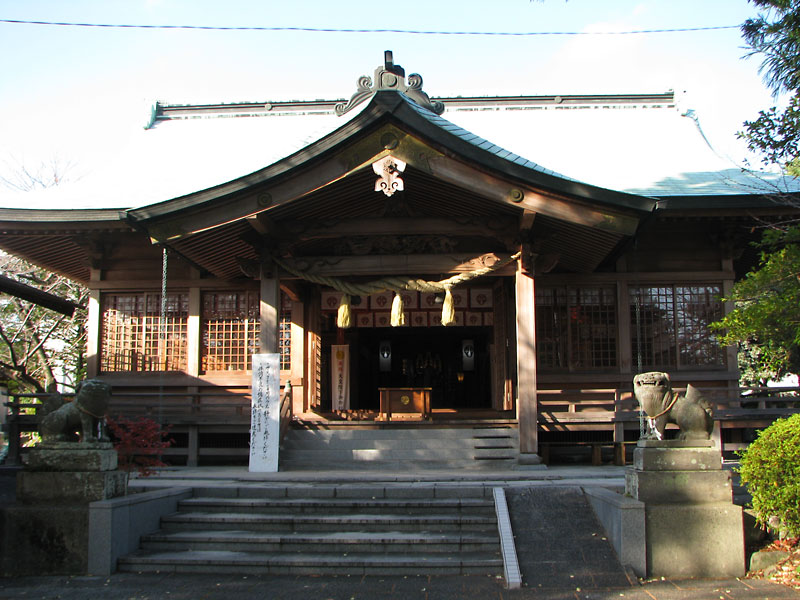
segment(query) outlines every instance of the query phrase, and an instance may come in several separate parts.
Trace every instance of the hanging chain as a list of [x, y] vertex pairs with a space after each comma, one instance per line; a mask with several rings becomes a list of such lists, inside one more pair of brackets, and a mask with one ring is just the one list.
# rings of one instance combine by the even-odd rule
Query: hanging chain
[[[641, 311], [641, 297], [642, 291], [641, 286], [637, 286], [636, 292], [635, 303], [636, 334], [637, 338], [637, 374], [641, 374], [643, 370], [642, 347]], [[645, 416], [643, 408], [640, 403], [639, 408], [639, 419], [640, 439], [644, 437], [646, 432], [645, 420]]]
[[164, 344], [166, 337], [166, 322], [167, 300], [166, 290], [167, 286], [168, 253], [166, 247], [164, 247], [162, 257], [162, 275], [161, 296], [161, 300], [159, 324], [159, 338], [162, 344]]
[[[634, 307], [635, 311], [637, 351], [637, 374], [641, 374], [643, 370], [642, 317], [641, 313], [642, 309], [642, 287], [639, 279], [638, 260], [638, 238], [634, 238], [633, 251], [633, 266], [635, 290], [635, 303]], [[647, 430], [646, 423], [646, 416], [642, 407], [639, 403], [639, 423], [640, 439], [644, 438]]]
[[163, 359], [163, 364], [159, 374], [159, 383], [158, 423], [163, 426], [163, 377], [168, 365], [167, 364], [168, 357], [166, 337], [167, 287], [168, 253], [165, 245], [162, 252], [162, 270], [161, 293], [161, 298], [159, 322], [159, 352]]

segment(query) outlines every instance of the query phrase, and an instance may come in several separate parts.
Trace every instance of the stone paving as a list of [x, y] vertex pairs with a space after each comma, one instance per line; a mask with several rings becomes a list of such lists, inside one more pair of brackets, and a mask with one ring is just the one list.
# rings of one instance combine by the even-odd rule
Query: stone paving
[[157, 574], [115, 574], [108, 578], [82, 577], [56, 577], [0, 579], [0, 599], [87, 600], [154, 600], [158, 599], [181, 600], [305, 600], [366, 600], [381, 599], [404, 600], [446, 600], [466, 598], [490, 599], [607, 600], [623, 598], [629, 600], [776, 600], [800, 598], [800, 593], [782, 585], [760, 580], [724, 580], [656, 581], [634, 586], [602, 588], [588, 590], [575, 588], [547, 589], [526, 587], [516, 590], [506, 590], [501, 579], [477, 576], [393, 577], [233, 576]]

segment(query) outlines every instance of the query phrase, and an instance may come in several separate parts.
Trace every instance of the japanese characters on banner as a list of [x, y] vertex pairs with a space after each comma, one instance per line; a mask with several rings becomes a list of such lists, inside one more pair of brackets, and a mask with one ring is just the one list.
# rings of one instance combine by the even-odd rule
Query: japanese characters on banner
[[280, 430], [280, 354], [254, 354], [252, 358], [251, 418], [249, 472], [277, 472]]
[[332, 406], [333, 410], [350, 410], [350, 391], [349, 345], [331, 345], [332, 401]]

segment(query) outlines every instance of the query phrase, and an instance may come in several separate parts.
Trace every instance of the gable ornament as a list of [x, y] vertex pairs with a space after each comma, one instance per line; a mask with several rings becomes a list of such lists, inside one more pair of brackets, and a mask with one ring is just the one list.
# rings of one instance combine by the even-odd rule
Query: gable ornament
[[357, 89], [349, 101], [337, 104], [334, 109], [337, 116], [341, 116], [348, 112], [379, 91], [392, 90], [401, 93], [420, 106], [437, 114], [443, 114], [445, 107], [442, 102], [433, 100], [422, 90], [423, 79], [417, 72], [409, 75], [406, 82], [405, 70], [399, 65], [394, 65], [392, 51], [388, 50], [384, 52], [385, 58], [384, 65], [377, 68], [374, 73], [374, 78], [364, 75], [357, 80]]
[[402, 191], [404, 188], [404, 183], [400, 175], [405, 169], [407, 163], [390, 155], [371, 163], [374, 173], [379, 176], [375, 183], [375, 192], [383, 191], [386, 196], [391, 197], [395, 191]]

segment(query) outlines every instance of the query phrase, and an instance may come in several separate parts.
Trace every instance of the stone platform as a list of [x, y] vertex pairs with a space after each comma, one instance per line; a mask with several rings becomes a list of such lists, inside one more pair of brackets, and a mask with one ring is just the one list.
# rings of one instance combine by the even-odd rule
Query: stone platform
[[738, 577], [744, 575], [745, 567], [742, 509], [732, 503], [731, 472], [722, 470], [721, 454], [710, 440], [672, 441], [641, 440], [634, 451], [633, 467], [626, 471], [626, 494], [645, 504], [645, 532], [648, 576], [690, 577]]
[[127, 473], [117, 470], [117, 454], [110, 442], [46, 442], [29, 451], [26, 469], [17, 474], [15, 504], [4, 509], [0, 515], [0, 542], [2, 549], [2, 575], [83, 574], [87, 573], [89, 520], [88, 515], [89, 503], [125, 495], [127, 488]]

